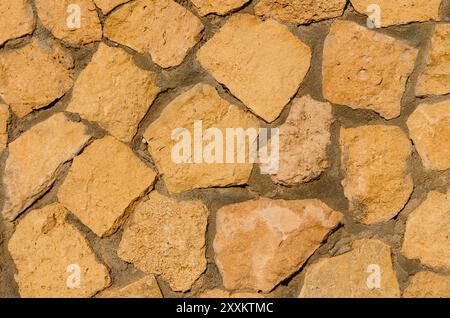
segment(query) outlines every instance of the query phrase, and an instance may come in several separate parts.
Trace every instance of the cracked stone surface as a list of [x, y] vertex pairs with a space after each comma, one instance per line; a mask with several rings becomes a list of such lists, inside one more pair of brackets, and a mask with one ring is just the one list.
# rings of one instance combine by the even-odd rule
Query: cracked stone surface
[[407, 287], [403, 294], [403, 297], [408, 298], [450, 298], [450, 276], [438, 274], [430, 272], [419, 272], [411, 278]]
[[10, 116], [10, 114], [8, 106], [0, 103], [0, 152], [5, 148], [6, 148], [8, 140], [8, 120]]
[[100, 298], [163, 298], [158, 284], [154, 276], [152, 275], [148, 275], [123, 287], [105, 291], [106, 292], [101, 293]]
[[208, 15], [208, 14], [212, 13], [221, 15], [225, 15], [233, 10], [241, 7], [251, 0], [223, 0], [219, 1], [213, 0], [191, 0], [191, 1], [202, 16]]
[[130, 0], [94, 0], [94, 1], [98, 8], [99, 7], [104, 14], [107, 14], [120, 5], [132, 1]]
[[35, 25], [35, 18], [31, 7], [27, 0], [2, 0], [0, 3], [0, 46], [9, 40], [18, 38], [33, 32]]

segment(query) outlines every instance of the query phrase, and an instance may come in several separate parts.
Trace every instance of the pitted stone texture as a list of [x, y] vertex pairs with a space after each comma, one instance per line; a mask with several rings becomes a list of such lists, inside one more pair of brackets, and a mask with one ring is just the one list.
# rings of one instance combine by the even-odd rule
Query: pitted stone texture
[[[382, 241], [365, 239], [353, 242], [352, 251], [346, 253], [335, 257], [321, 259], [307, 268], [306, 273], [305, 282], [300, 294], [300, 298], [395, 298], [400, 297], [400, 292], [397, 278], [392, 266], [391, 253], [391, 248]], [[377, 282], [377, 276], [381, 279]]]
[[419, 105], [413, 114], [409, 118], [407, 122], [411, 137], [426, 169], [435, 170], [443, 170], [450, 169], [450, 101], [434, 104], [423, 104]]
[[389, 0], [351, 0], [351, 3], [357, 12], [371, 16], [375, 10], [370, 5], [378, 5], [380, 10], [380, 23], [382, 27], [388, 27], [386, 26], [407, 24], [413, 22], [422, 22], [432, 20], [439, 21], [439, 10], [442, 0], [399, 0], [395, 1]]
[[[95, 255], [84, 236], [72, 225], [67, 220], [67, 212], [60, 204], [53, 204], [41, 209], [32, 211], [20, 220], [13, 235], [8, 244], [8, 249], [17, 269], [15, 277], [18, 284], [21, 297], [30, 298], [36, 298], [59, 297], [63, 298], [82, 297], [90, 297], [110, 284], [108, 269], [102, 264], [98, 262]], [[76, 278], [79, 273], [79, 280]]]
[[390, 119], [398, 117], [401, 112], [401, 101], [405, 90], [406, 82], [414, 68], [418, 50], [394, 38], [368, 29], [353, 22], [345, 21], [336, 21], [332, 26], [330, 32], [325, 41], [323, 56], [323, 93], [325, 98], [331, 102], [340, 105], [348, 106], [354, 109], [369, 109], [375, 111], [385, 118]]
[[275, 182], [286, 185], [294, 185], [300, 183], [308, 182], [320, 176], [323, 171], [329, 167], [329, 162], [327, 154], [327, 147], [331, 142], [330, 126], [333, 122], [332, 108], [329, 103], [323, 103], [313, 100], [310, 96], [306, 96], [299, 99], [294, 100], [288, 117], [286, 121], [280, 128], [280, 160], [278, 173], [271, 177]]
[[435, 27], [435, 31], [431, 40], [431, 46], [427, 58], [427, 63], [426, 68], [419, 78], [416, 90], [416, 95], [420, 96], [433, 95], [442, 95], [450, 93], [450, 40], [449, 42], [450, 34], [450, 24], [437, 24]]
[[[71, 45], [86, 44], [102, 40], [102, 27], [96, 9], [94, 2], [91, 0], [35, 0], [38, 15], [43, 25], [57, 38]], [[76, 25], [76, 15], [80, 13], [80, 26]]]
[[6, 161], [3, 182], [5, 194], [5, 199], [2, 214], [6, 219], [13, 220], [52, 186], [60, 169], [65, 162], [69, 161], [81, 151], [90, 138], [85, 132], [84, 124], [71, 122], [62, 113], [58, 113], [46, 120], [35, 125], [9, 144], [9, 155]]
[[229, 18], [225, 25], [197, 52], [197, 58], [203, 67], [215, 77], [217, 81], [227, 86], [231, 92], [256, 114], [268, 122], [272, 122], [278, 117], [285, 106], [296, 93], [310, 67], [311, 49], [290, 32], [287, 27], [272, 20], [263, 22], [256, 17], [246, 14], [236, 14]]
[[103, 292], [100, 296], [100, 298], [162, 298], [161, 291], [155, 278], [153, 275], [149, 275], [140, 279], [121, 288], [114, 289]]
[[164, 68], [176, 66], [182, 63], [188, 51], [199, 41], [203, 26], [199, 19], [180, 5], [171, 0], [139, 0], [124, 5], [109, 15], [105, 23], [104, 30], [104, 35], [111, 40], [127, 46], [141, 53], [150, 53], [154, 62]]
[[450, 298], [450, 276], [446, 275], [442, 275], [430, 272], [419, 272], [410, 279], [409, 284], [403, 294], [403, 297], [408, 298]]
[[118, 139], [125, 142], [130, 142], [136, 133], [139, 124], [153, 102], [160, 90], [155, 84], [156, 74], [139, 68], [134, 64], [132, 56], [119, 48], [112, 48], [101, 43], [99, 47], [88, 66], [82, 72], [75, 83], [72, 100], [68, 106], [67, 111], [81, 114], [82, 118], [92, 121], [98, 122], [100, 126], [107, 130]]
[[8, 140], [8, 122], [10, 114], [8, 106], [0, 103], [0, 152], [4, 149], [6, 148]]
[[208, 290], [196, 296], [196, 298], [263, 298], [265, 297], [261, 294], [256, 293], [252, 293], [238, 292], [234, 293], [227, 291], [219, 289], [211, 289], [213, 290]]
[[[187, 92], [174, 99], [163, 111], [158, 119], [149, 126], [144, 135], [149, 144], [149, 151], [169, 191], [176, 193], [198, 188], [219, 187], [246, 184], [250, 176], [253, 166], [248, 157], [248, 151], [245, 151], [246, 159], [244, 163], [238, 163], [236, 159], [233, 163], [226, 163], [225, 157], [226, 151], [226, 128], [240, 128], [244, 129], [253, 128], [258, 132], [258, 123], [250, 114], [245, 112], [221, 98], [213, 87], [205, 84], [198, 84]], [[194, 148], [194, 121], [202, 121], [203, 132], [210, 128], [218, 128], [223, 134], [223, 145], [217, 147], [223, 147], [223, 163], [207, 163], [203, 157], [202, 150], [198, 143]], [[187, 147], [193, 149], [191, 158], [181, 163], [175, 162], [172, 153], [176, 148], [176, 144], [181, 142], [179, 137], [171, 138], [176, 129], [185, 129], [190, 132], [191, 139]], [[201, 163], [195, 163], [195, 148], [200, 151]], [[236, 141], [234, 151], [227, 149], [234, 154], [238, 153]], [[204, 142], [205, 149], [212, 141]], [[248, 150], [249, 142], [247, 137], [245, 143]]]
[[190, 0], [194, 5], [202, 16], [204, 16], [208, 14], [213, 13], [221, 15], [225, 15], [233, 10], [241, 7], [251, 0], [219, 0], [221, 1], [214, 0]]
[[225, 289], [252, 289], [267, 292], [299, 269], [321, 244], [326, 237], [340, 222], [343, 216], [340, 212], [335, 212], [319, 200], [306, 200], [296, 201], [274, 200], [264, 198], [241, 203], [228, 205], [218, 210], [216, 221], [216, 236], [213, 244], [216, 262], [223, 279]]
[[52, 49], [34, 38], [31, 43], [18, 49], [12, 50], [3, 50], [0, 53], [0, 95], [18, 117], [23, 117], [34, 110], [48, 105], [65, 94], [70, 89], [73, 84], [73, 73], [72, 75], [73, 62], [72, 57], [61, 47], [55, 44]]
[[68, 174], [58, 192], [58, 200], [98, 236], [103, 237], [113, 234], [121, 225], [125, 219], [128, 211], [136, 200], [144, 194], [153, 184], [156, 174], [149, 168], [124, 144], [112, 137], [108, 136], [94, 142], [84, 150], [82, 154], [75, 158]]
[[372, 224], [387, 221], [397, 215], [399, 211], [403, 208], [409, 199], [414, 187], [408, 164], [412, 149], [411, 142], [399, 127], [379, 125], [369, 125], [356, 128], [341, 129], [340, 134], [341, 160], [342, 170], [345, 174], [342, 184], [344, 188], [344, 193], [350, 204], [350, 210], [357, 221], [366, 224]]
[[175, 291], [188, 291], [192, 285], [206, 269], [205, 246], [205, 235], [207, 224], [208, 210], [201, 201], [175, 201], [154, 191], [149, 195], [148, 200], [140, 203], [136, 208], [130, 220], [125, 227], [118, 250], [119, 257], [126, 261], [134, 264], [139, 269], [146, 273], [159, 275], [169, 283], [171, 289]]
[[342, 15], [347, 1], [345, 0], [261, 0], [255, 7], [255, 13], [261, 16], [273, 18], [285, 22], [291, 23], [296, 25], [305, 24], [313, 22], [337, 17]]
[[103, 14], [107, 14], [120, 5], [127, 2], [129, 2], [132, 0], [94, 0], [95, 4], [100, 8], [103, 13]]
[[0, 46], [4, 44], [6, 41], [24, 36], [33, 32], [35, 25], [35, 18], [31, 7], [27, 0], [2, 0], [0, 3]]
[[408, 216], [404, 240], [402, 249], [402, 253], [409, 259], [419, 259], [421, 263], [429, 267], [450, 269], [450, 251], [448, 247], [450, 243], [450, 188], [445, 195], [434, 191], [429, 193], [425, 201], [414, 211]]

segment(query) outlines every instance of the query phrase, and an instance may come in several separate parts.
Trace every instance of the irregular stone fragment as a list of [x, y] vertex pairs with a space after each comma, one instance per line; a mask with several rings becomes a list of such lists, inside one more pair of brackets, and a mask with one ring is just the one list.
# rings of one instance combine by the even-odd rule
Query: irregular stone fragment
[[310, 67], [311, 49], [290, 32], [287, 27], [272, 20], [264, 21], [247, 14], [237, 14], [229, 18], [225, 25], [197, 52], [197, 58], [203, 67], [207, 70], [221, 83], [227, 86], [231, 92], [256, 114], [268, 122], [274, 121], [297, 91]]
[[176, 66], [182, 63], [187, 53], [200, 39], [200, 35], [203, 29], [203, 25], [199, 19], [180, 5], [171, 0], [138, 0], [125, 5], [110, 14], [105, 23], [104, 28], [104, 35], [111, 40], [127, 46], [141, 53], [150, 53], [154, 62], [164, 68]]
[[340, 212], [335, 212], [319, 200], [301, 200], [293, 201], [262, 199], [224, 206], [217, 212], [216, 223], [216, 236], [213, 243], [216, 263], [223, 279], [224, 287], [228, 289], [252, 289], [267, 292], [299, 269], [321, 244], [326, 237], [340, 222], [343, 216]]
[[55, 44], [52, 49], [34, 38], [31, 43], [18, 49], [12, 50], [2, 50], [0, 53], [0, 95], [18, 117], [23, 117], [34, 110], [48, 105], [65, 94], [70, 89], [73, 84], [73, 73], [72, 75], [73, 62], [72, 57], [61, 47]]
[[157, 282], [153, 275], [148, 275], [132, 283], [121, 288], [116, 289], [112, 290], [108, 290], [104, 292], [99, 296], [102, 298], [162, 298], [161, 292]]
[[418, 50], [401, 41], [380, 33], [372, 31], [353, 22], [345, 21], [336, 21], [332, 26], [330, 32], [325, 41], [323, 56], [323, 93], [326, 99], [335, 104], [348, 106], [354, 109], [360, 108], [373, 110], [385, 118], [391, 119], [399, 116], [401, 111], [401, 102], [407, 80], [414, 68]]
[[409, 216], [407, 220], [404, 240], [402, 248], [402, 252], [408, 259], [419, 259], [423, 265], [435, 268], [441, 268], [450, 269], [450, 251], [448, 247], [450, 243], [450, 188], [445, 195], [434, 191], [429, 193], [425, 201], [414, 211]]
[[431, 40], [431, 47], [428, 52], [426, 68], [419, 78], [416, 90], [416, 95], [420, 96], [433, 95], [442, 95], [450, 93], [450, 43], [449, 39], [450, 37], [450, 24], [437, 24], [435, 27], [435, 31]]
[[112, 137], [108, 136], [94, 142], [84, 150], [82, 154], [75, 158], [68, 174], [58, 192], [58, 200], [97, 235], [103, 237], [114, 233], [121, 225], [125, 219], [128, 211], [139, 197], [143, 196], [155, 180], [156, 174], [139, 159], [134, 154], [128, 147]]
[[400, 292], [398, 282], [394, 271], [392, 267], [391, 252], [391, 248], [387, 245], [380, 241], [363, 239], [353, 242], [353, 250], [347, 253], [334, 257], [321, 259], [316, 263], [307, 268], [305, 280], [303, 287], [300, 294], [301, 298], [395, 298], [400, 297]]
[[91, 0], [35, 0], [36, 8], [40, 19], [44, 26], [57, 38], [69, 44], [75, 45], [78, 44], [88, 44], [102, 39], [102, 27], [96, 9], [94, 2]]
[[112, 48], [101, 43], [99, 48], [88, 65], [79, 76], [74, 87], [72, 100], [68, 106], [67, 111], [78, 113], [87, 120], [98, 122], [100, 126], [107, 130], [115, 137], [125, 142], [130, 142], [136, 133], [139, 124], [153, 102], [160, 90], [155, 84], [156, 74], [139, 68], [134, 64], [132, 56], [119, 48]]
[[308, 182], [317, 177], [329, 166], [327, 151], [327, 147], [331, 142], [330, 127], [334, 120], [332, 114], [332, 106], [328, 103], [323, 103], [313, 100], [310, 96], [306, 96], [299, 99], [294, 99], [289, 116], [286, 121], [280, 128], [280, 161], [278, 173], [271, 177], [275, 182], [286, 185], [294, 185], [299, 183]]
[[108, 269], [96, 259], [95, 255], [84, 236], [72, 225], [67, 220], [67, 211], [59, 204], [53, 204], [41, 209], [35, 210], [26, 215], [18, 224], [15, 231], [8, 244], [8, 249], [17, 269], [15, 279], [18, 284], [21, 297], [30, 298], [42, 298], [53, 297], [57, 298], [90, 297], [110, 284]]
[[[377, 12], [375, 10], [379, 8], [380, 16], [380, 26], [385, 27], [395, 25], [407, 24], [413, 22], [422, 22], [432, 20], [439, 21], [439, 10], [442, 0], [399, 0], [395, 1], [389, 0], [351, 0], [351, 3], [357, 12], [367, 15], [372, 16]], [[372, 7], [376, 5], [379, 7]]]
[[129, 222], [126, 226], [118, 250], [119, 257], [126, 261], [134, 264], [139, 269], [149, 274], [161, 275], [174, 291], [188, 291], [192, 285], [206, 269], [205, 246], [205, 234], [207, 225], [208, 209], [199, 201], [186, 201], [178, 202], [172, 199], [165, 197], [154, 191], [149, 195], [148, 200], [140, 203], [136, 208]]
[[233, 10], [241, 7], [245, 4], [251, 0], [223, 0], [219, 1], [213, 0], [190, 0], [194, 5], [202, 16], [204, 16], [208, 14], [213, 13], [221, 15], [225, 15]]
[[[241, 151], [236, 142], [234, 146], [226, 147], [227, 128], [240, 128], [244, 130], [252, 127], [257, 136], [258, 123], [253, 117], [221, 98], [213, 87], [205, 84], [198, 84], [187, 92], [174, 99], [163, 111], [158, 119], [149, 126], [144, 135], [149, 144], [149, 150], [169, 192], [176, 193], [198, 188], [219, 187], [245, 184], [249, 179], [253, 165], [249, 159], [249, 152], [245, 150], [252, 146], [251, 138], [245, 138], [244, 145], [245, 162], [241, 163], [237, 161], [237, 156]], [[202, 144], [202, 136], [196, 137], [196, 131], [202, 130], [204, 135], [209, 128], [215, 129], [221, 136], [214, 135], [214, 140], [208, 139]], [[227, 149], [234, 156], [227, 164], [226, 156]], [[179, 146], [187, 143], [186, 149], [179, 150]], [[195, 123], [199, 124], [199, 129], [195, 130]], [[234, 140], [232, 135], [228, 140]]]
[[115, 8], [124, 3], [132, 1], [130, 0], [94, 0], [95, 4], [102, 10], [103, 14], [107, 14]]
[[443, 170], [450, 169], [450, 101], [433, 104], [423, 104], [419, 105], [413, 114], [409, 118], [407, 122], [411, 137], [426, 169]]
[[414, 187], [408, 164], [412, 149], [410, 141], [399, 127], [379, 125], [370, 125], [346, 129], [342, 128], [340, 132], [341, 164], [345, 177], [342, 181], [344, 192], [350, 204], [350, 210], [356, 220], [365, 224], [372, 224], [387, 221], [396, 216], [408, 201]]
[[347, 1], [345, 0], [261, 0], [255, 7], [255, 13], [261, 16], [273, 18], [285, 22], [291, 23], [296, 25], [305, 24], [337, 17], [342, 15]]
[[6, 148], [8, 141], [8, 123], [9, 117], [10, 115], [8, 106], [0, 103], [0, 152], [5, 148]]
[[227, 291], [219, 289], [211, 289], [213, 290], [208, 290], [196, 296], [195, 298], [264, 298], [262, 294], [254, 293], [250, 293], [238, 292], [234, 293]]
[[409, 284], [403, 294], [403, 297], [408, 298], [450, 298], [450, 276], [446, 275], [442, 275], [430, 272], [419, 272], [410, 279]]
[[27, 0], [2, 0], [0, 3], [0, 46], [4, 44], [8, 40], [18, 38], [33, 32], [35, 25], [35, 18], [31, 7]]
[[52, 186], [60, 169], [65, 162], [69, 161], [78, 154], [91, 137], [85, 133], [85, 128], [83, 124], [71, 122], [62, 113], [58, 113], [46, 120], [35, 125], [9, 144], [9, 155], [6, 161], [3, 182], [3, 187], [5, 198], [2, 214], [6, 219], [13, 220]]

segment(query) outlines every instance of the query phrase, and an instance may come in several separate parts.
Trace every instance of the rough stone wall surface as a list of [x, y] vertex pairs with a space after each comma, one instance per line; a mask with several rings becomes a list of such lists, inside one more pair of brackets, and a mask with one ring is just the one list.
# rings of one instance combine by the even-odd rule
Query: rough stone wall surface
[[223, 297], [450, 297], [450, 4], [450, 0], [219, 0], [0, 0], [0, 297]]

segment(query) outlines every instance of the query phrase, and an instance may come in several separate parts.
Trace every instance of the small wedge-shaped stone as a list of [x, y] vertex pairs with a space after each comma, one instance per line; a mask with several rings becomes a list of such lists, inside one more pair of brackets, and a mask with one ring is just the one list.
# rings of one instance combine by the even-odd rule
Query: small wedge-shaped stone
[[91, 0], [35, 0], [37, 10], [40, 20], [47, 29], [57, 38], [69, 44], [75, 45], [80, 44], [88, 44], [102, 39], [102, 27], [96, 9], [94, 2]]
[[0, 46], [4, 44], [8, 40], [18, 38], [33, 32], [35, 25], [35, 20], [31, 5], [27, 0], [2, 0], [0, 3]]
[[153, 275], [149, 275], [140, 279], [121, 288], [114, 289], [103, 292], [100, 296], [100, 298], [162, 298], [161, 291], [157, 282]]
[[331, 138], [330, 127], [333, 122], [332, 108], [329, 103], [323, 103], [313, 100], [310, 96], [306, 96], [299, 99], [294, 100], [288, 117], [286, 121], [280, 128], [280, 160], [278, 173], [272, 178], [275, 182], [286, 185], [294, 185], [300, 183], [308, 182], [319, 176], [329, 165], [327, 153], [327, 147], [331, 142]]
[[342, 128], [340, 132], [341, 164], [345, 177], [342, 182], [344, 193], [350, 204], [350, 210], [356, 220], [365, 224], [372, 224], [387, 221], [396, 216], [408, 201], [414, 186], [408, 163], [412, 150], [411, 142], [399, 127], [379, 125], [370, 125], [346, 129]]
[[371, 109], [387, 119], [397, 118], [401, 112], [401, 102], [405, 89], [407, 80], [414, 68], [418, 50], [397, 39], [368, 29], [353, 22], [347, 21], [336, 21], [332, 26], [330, 32], [325, 41], [323, 55], [323, 93], [325, 98], [335, 104], [348, 106], [354, 109]]
[[67, 220], [67, 212], [61, 205], [56, 203], [41, 209], [32, 211], [20, 220], [8, 244], [8, 249], [17, 269], [15, 277], [21, 297], [30, 298], [42, 298], [53, 297], [57, 298], [90, 297], [110, 284], [108, 269], [96, 259], [95, 255], [84, 236], [72, 225]]
[[[246, 130], [252, 127], [257, 136], [259, 125], [250, 113], [246, 113], [234, 105], [221, 98], [214, 87], [204, 84], [198, 84], [187, 92], [174, 99], [163, 111], [158, 119], [149, 126], [143, 135], [149, 144], [149, 151], [170, 192], [177, 193], [198, 188], [219, 187], [246, 184], [250, 176], [253, 166], [249, 159], [249, 151], [244, 150], [245, 160], [241, 163], [237, 161], [241, 148], [237, 147], [237, 142], [227, 147], [226, 139], [233, 140], [234, 136], [227, 138], [227, 128], [233, 128]], [[212, 135], [214, 140], [210, 139], [203, 141], [209, 128], [216, 129], [217, 134]], [[250, 139], [244, 136], [245, 149], [249, 149]], [[234, 160], [226, 161], [227, 151], [233, 155]], [[180, 151], [180, 145], [185, 145]], [[198, 128], [194, 129], [197, 122]], [[200, 130], [200, 136], [196, 136]]]
[[420, 96], [433, 95], [442, 95], [450, 93], [450, 24], [437, 24], [435, 27], [435, 31], [431, 40], [431, 46], [427, 58], [427, 64], [425, 69], [419, 78], [416, 90], [416, 95]]
[[255, 7], [255, 14], [266, 17], [270, 17], [281, 21], [299, 25], [337, 17], [342, 15], [347, 1], [345, 0], [260, 0]]
[[73, 86], [73, 73], [72, 75], [73, 62], [72, 57], [61, 47], [55, 44], [52, 48], [34, 38], [31, 43], [18, 49], [12, 50], [2, 50], [0, 53], [0, 95], [18, 117], [23, 117], [34, 110], [48, 105], [65, 94]]
[[85, 133], [85, 126], [80, 123], [70, 122], [61, 112], [38, 124], [37, 124], [9, 144], [9, 155], [6, 162], [3, 180], [3, 188], [5, 199], [2, 213], [5, 218], [13, 220], [53, 185], [60, 168], [65, 162], [69, 161], [78, 154], [91, 137]]
[[118, 251], [119, 257], [126, 261], [134, 264], [139, 269], [146, 273], [159, 275], [166, 280], [174, 291], [188, 291], [192, 285], [206, 269], [205, 246], [205, 237], [208, 215], [208, 210], [201, 201], [184, 201], [178, 202], [154, 191], [149, 195], [148, 200], [141, 202], [136, 208], [130, 220], [125, 227]]
[[300, 294], [301, 298], [395, 298], [400, 297], [399, 285], [394, 271], [392, 266], [391, 253], [391, 247], [380, 241], [366, 239], [353, 242], [352, 251], [346, 253], [335, 257], [321, 259], [307, 268], [305, 280], [303, 287]]
[[176, 66], [182, 63], [188, 51], [199, 41], [203, 26], [201, 22], [197, 17], [180, 5], [171, 0], [137, 0], [123, 6], [110, 14], [105, 23], [104, 30], [104, 35], [111, 40], [127, 46], [141, 53], [149, 53], [155, 63], [164, 68]]
[[0, 152], [7, 146], [8, 138], [8, 122], [10, 114], [8, 106], [0, 103]]
[[430, 192], [424, 202], [414, 211], [409, 215], [407, 220], [402, 252], [407, 258], [414, 259], [419, 259], [421, 263], [429, 267], [450, 269], [450, 249], [447, 247], [450, 246], [450, 188], [446, 194], [438, 192]]
[[390, 0], [351, 0], [351, 3], [357, 12], [370, 16], [376, 17], [379, 12], [379, 18], [380, 26], [385, 27], [393, 25], [398, 25], [407, 24], [413, 22], [423, 22], [431, 20], [439, 21], [439, 11], [442, 1], [443, 0], [398, 0], [394, 1]]
[[251, 0], [219, 0], [221, 1], [213, 0], [190, 0], [198, 10], [201, 15], [204, 16], [208, 14], [213, 13], [221, 15], [224, 15], [235, 9], [240, 8]]
[[81, 222], [91, 229], [95, 234], [101, 237], [113, 234], [124, 222], [128, 211], [136, 200], [142, 196], [152, 186], [156, 176], [155, 172], [148, 167], [135, 155], [131, 149], [111, 136], [107, 136], [95, 141], [85, 149], [81, 155], [75, 158], [68, 174], [58, 192], [58, 198], [61, 203], [79, 218]]
[[425, 168], [435, 170], [445, 170], [450, 169], [450, 101], [433, 104], [420, 104], [408, 120], [407, 123], [410, 135], [421, 158]]
[[95, 4], [102, 10], [103, 14], [107, 14], [115, 8], [121, 4], [132, 1], [130, 0], [94, 0]]
[[139, 124], [153, 102], [160, 90], [155, 84], [156, 76], [153, 72], [142, 70], [134, 64], [132, 56], [119, 48], [112, 48], [104, 44], [100, 44], [99, 48], [88, 65], [82, 72], [75, 83], [72, 100], [68, 106], [67, 111], [78, 113], [85, 119], [96, 122], [118, 139], [128, 143], [136, 133]]
[[294, 200], [290, 201], [262, 198], [241, 203], [228, 205], [218, 210], [216, 220], [216, 234], [213, 245], [215, 253], [215, 260], [223, 279], [224, 287], [228, 289], [252, 289], [267, 292], [299, 269], [321, 244], [326, 237], [340, 222], [343, 216], [340, 212], [334, 211], [319, 200]]
[[403, 294], [403, 297], [408, 298], [450, 298], [450, 275], [443, 275], [430, 272], [419, 272], [410, 279], [409, 284]]
[[263, 21], [253, 16], [246, 14], [236, 14], [231, 17], [219, 31], [197, 52], [197, 58], [203, 67], [214, 76], [217, 81], [227, 86], [233, 95], [239, 99], [256, 114], [268, 122], [274, 121], [280, 114], [285, 106], [296, 93], [310, 67], [311, 49], [289, 31], [287, 27], [272, 20]]

